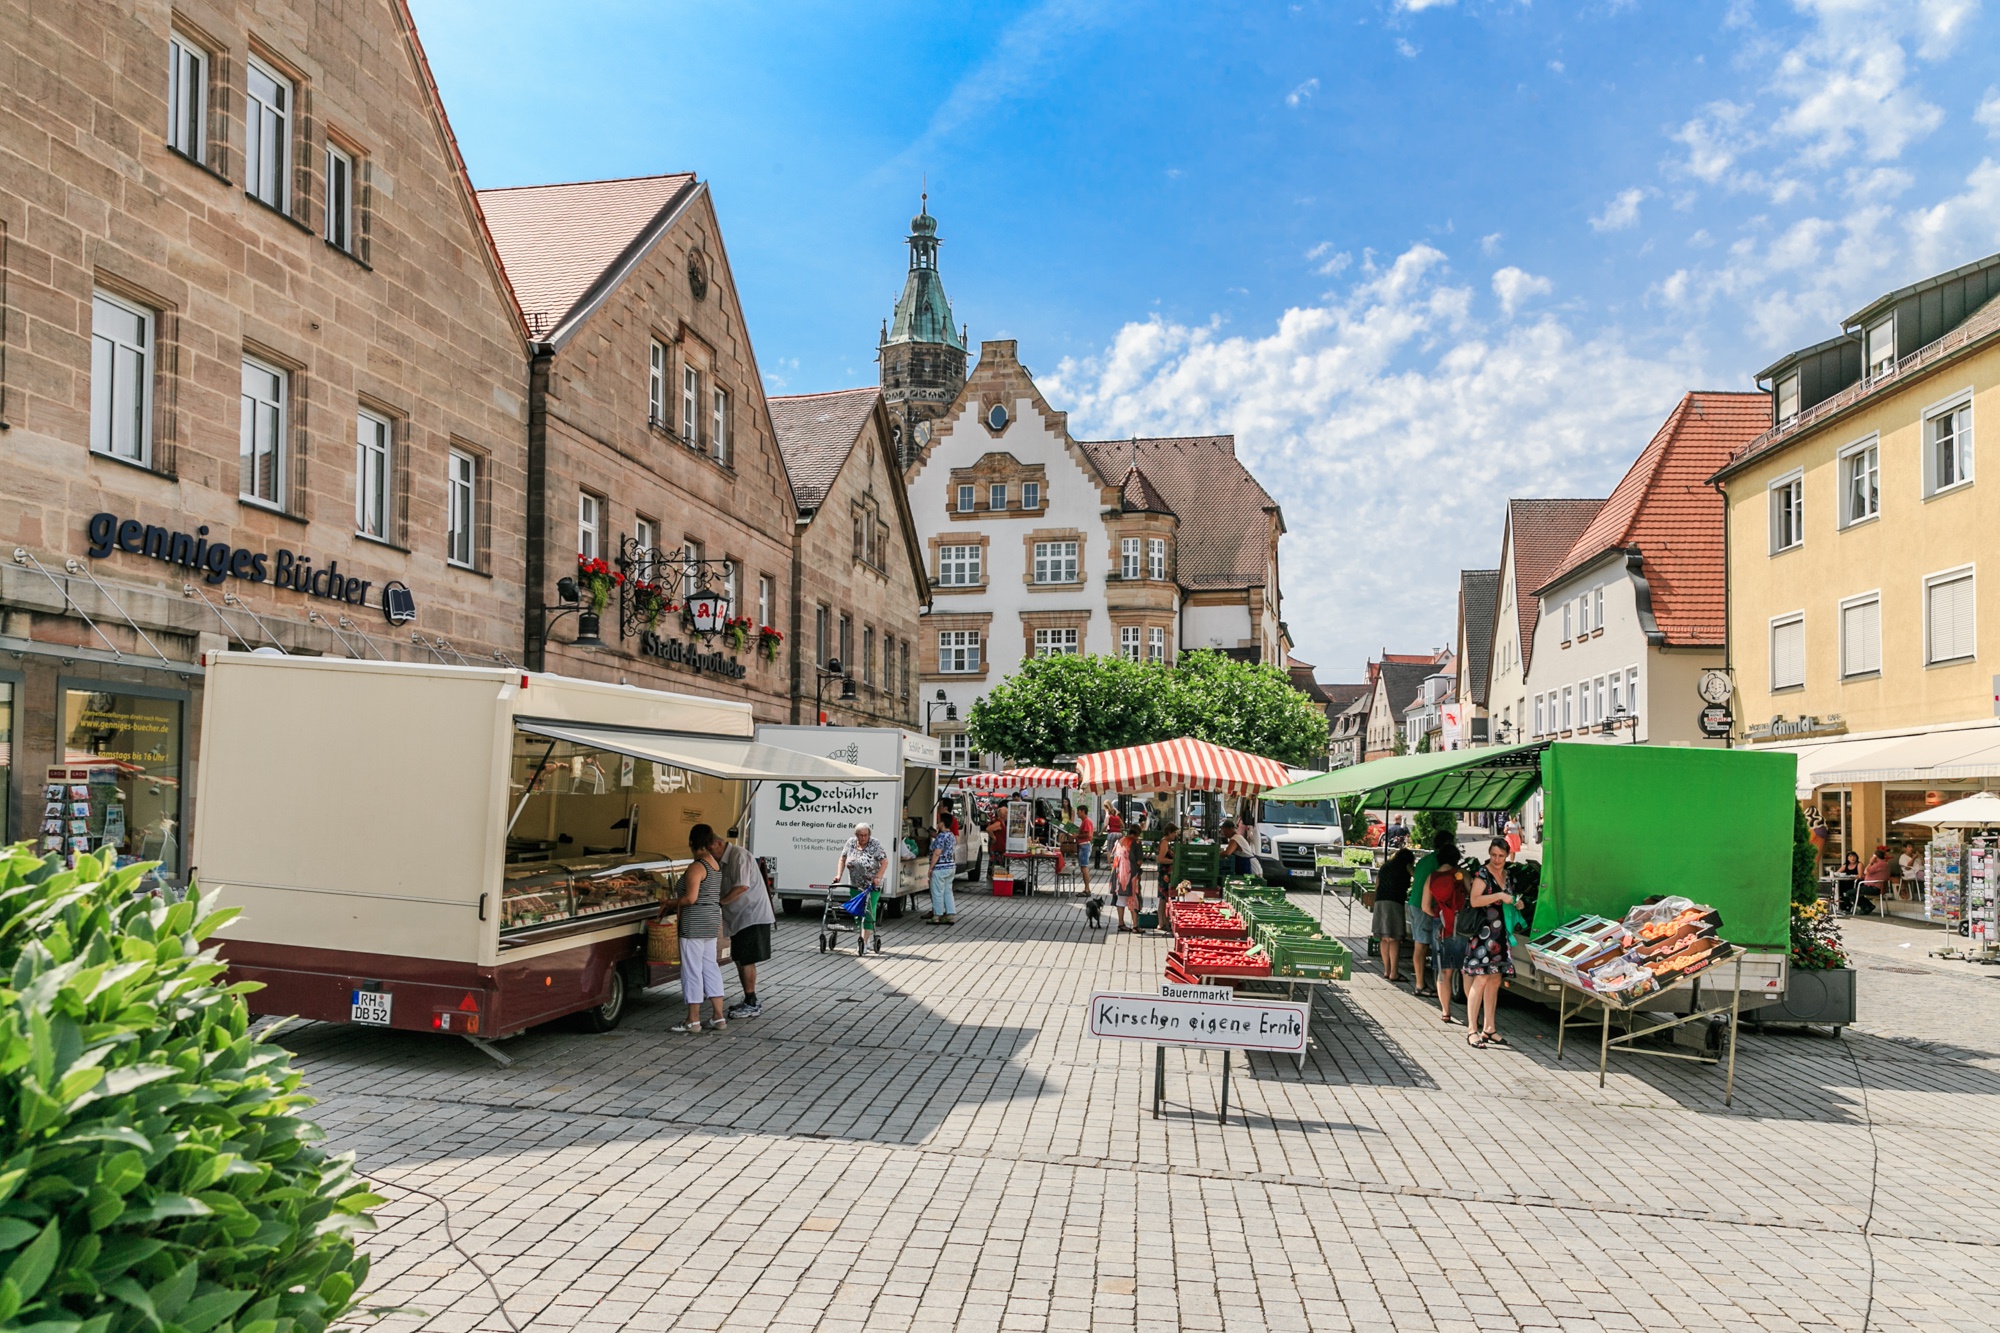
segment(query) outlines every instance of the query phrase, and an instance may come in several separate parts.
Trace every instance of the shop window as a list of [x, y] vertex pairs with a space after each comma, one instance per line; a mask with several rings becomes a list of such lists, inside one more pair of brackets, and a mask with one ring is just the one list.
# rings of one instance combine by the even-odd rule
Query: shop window
[[108, 851], [122, 861], [160, 861], [160, 875], [173, 882], [179, 879], [185, 840], [180, 826], [183, 767], [183, 703], [180, 699], [114, 691], [68, 688], [63, 691], [62, 778], [53, 774], [44, 791], [41, 846], [51, 850], [50, 838], [60, 838], [65, 852]]

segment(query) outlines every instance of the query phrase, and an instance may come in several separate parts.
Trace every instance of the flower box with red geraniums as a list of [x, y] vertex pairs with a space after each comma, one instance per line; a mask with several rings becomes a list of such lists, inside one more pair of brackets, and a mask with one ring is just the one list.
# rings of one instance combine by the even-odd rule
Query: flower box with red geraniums
[[769, 625], [763, 625], [758, 627], [758, 652], [768, 662], [775, 662], [785, 637], [779, 630]]
[[601, 558], [589, 558], [579, 555], [577, 559], [577, 578], [583, 594], [583, 602], [592, 615], [601, 615], [608, 603], [613, 589], [624, 583], [624, 574], [614, 568]]

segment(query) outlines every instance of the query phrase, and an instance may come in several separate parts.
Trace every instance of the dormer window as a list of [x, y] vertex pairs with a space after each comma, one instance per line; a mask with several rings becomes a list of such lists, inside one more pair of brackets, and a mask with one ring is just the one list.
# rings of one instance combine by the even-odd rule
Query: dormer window
[[1896, 360], [1895, 318], [1893, 314], [1868, 328], [1866, 335], [1866, 377], [1873, 379], [1894, 369]]
[[1022, 486], [1022, 509], [1027, 510], [1036, 510], [1040, 508], [1041, 492], [1040, 484], [1036, 482], [1024, 482]]
[[992, 511], [1004, 511], [1007, 507], [1008, 486], [1004, 483], [998, 483], [989, 485], [989, 497], [988, 508]]
[[1778, 424], [1782, 424], [1797, 416], [1800, 409], [1800, 378], [1796, 372], [1780, 379], [1775, 386], [1775, 419]]

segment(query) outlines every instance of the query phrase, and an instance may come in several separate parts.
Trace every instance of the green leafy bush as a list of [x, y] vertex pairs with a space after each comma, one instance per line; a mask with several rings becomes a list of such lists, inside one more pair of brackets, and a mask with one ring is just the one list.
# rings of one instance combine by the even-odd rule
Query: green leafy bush
[[223, 966], [203, 943], [234, 914], [136, 893], [143, 866], [111, 871], [86, 854], [72, 872], [34, 858], [24, 843], [0, 852], [0, 1330], [71, 1333], [318, 1333], [349, 1308], [368, 1267], [352, 1243], [378, 1199], [352, 1174], [351, 1164], [320, 1149], [321, 1131], [300, 1113], [311, 1104], [285, 1050], [250, 1039], [241, 986], [219, 984]]

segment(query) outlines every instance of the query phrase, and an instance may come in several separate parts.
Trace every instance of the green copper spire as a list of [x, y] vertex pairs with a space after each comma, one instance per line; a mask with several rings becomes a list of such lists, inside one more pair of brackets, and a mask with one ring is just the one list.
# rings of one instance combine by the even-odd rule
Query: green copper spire
[[943, 288], [937, 265], [938, 245], [936, 220], [928, 214], [926, 194], [919, 214], [911, 221], [909, 272], [903, 292], [894, 309], [893, 319], [883, 341], [884, 345], [908, 343], [943, 345], [961, 353], [966, 349], [961, 333], [954, 324], [952, 309]]

